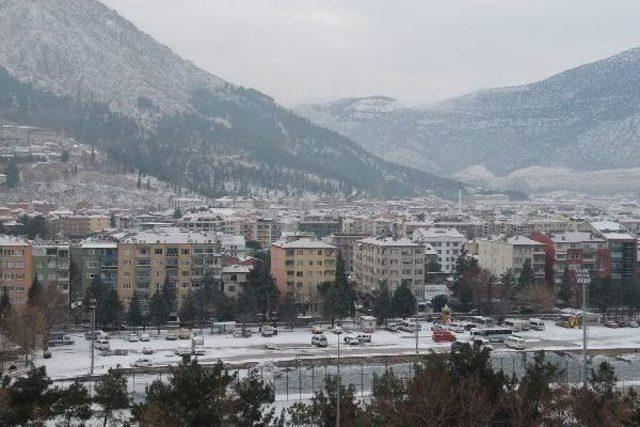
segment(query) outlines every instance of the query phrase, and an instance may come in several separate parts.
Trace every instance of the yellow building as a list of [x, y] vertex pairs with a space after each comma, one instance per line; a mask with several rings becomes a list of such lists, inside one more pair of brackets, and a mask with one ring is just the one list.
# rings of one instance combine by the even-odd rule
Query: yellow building
[[316, 313], [322, 311], [322, 302], [317, 288], [324, 283], [333, 283], [335, 279], [336, 258], [337, 254], [336, 247], [318, 240], [313, 240], [305, 238], [292, 241], [279, 241], [271, 245], [271, 273], [282, 296], [289, 295], [293, 296], [302, 313]]
[[118, 245], [118, 266], [117, 289], [120, 300], [127, 306], [136, 291], [143, 305], [151, 298], [156, 291], [161, 290], [166, 280], [175, 287], [177, 307], [181, 304], [190, 289], [196, 289], [202, 285], [207, 274], [216, 279], [220, 278], [222, 266], [221, 244], [214, 236], [201, 233], [183, 231], [173, 228], [163, 228], [141, 232], [123, 239]]

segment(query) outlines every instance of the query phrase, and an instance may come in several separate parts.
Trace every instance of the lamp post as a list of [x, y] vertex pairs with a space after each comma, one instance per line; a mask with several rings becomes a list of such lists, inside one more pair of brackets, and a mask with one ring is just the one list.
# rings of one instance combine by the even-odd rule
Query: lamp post
[[91, 318], [91, 357], [90, 374], [93, 378], [94, 370], [94, 358], [95, 342], [95, 338], [96, 308], [97, 302], [95, 298], [91, 298], [90, 302]]
[[340, 427], [340, 390], [341, 386], [340, 369], [340, 340], [342, 331], [338, 330], [336, 333], [338, 337], [337, 354], [337, 402], [336, 423], [336, 427]]
[[582, 318], [583, 340], [583, 386], [586, 388], [588, 380], [588, 368], [587, 345], [587, 336], [588, 338], [587, 330], [588, 326], [587, 313], [587, 287], [592, 279], [589, 271], [581, 268], [576, 275], [577, 281], [582, 287]]

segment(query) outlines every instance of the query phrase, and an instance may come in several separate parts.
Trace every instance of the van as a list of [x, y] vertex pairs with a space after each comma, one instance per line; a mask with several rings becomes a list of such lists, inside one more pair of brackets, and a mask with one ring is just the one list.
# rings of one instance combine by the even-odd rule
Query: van
[[417, 330], [421, 330], [421, 328], [419, 324], [418, 324], [414, 321], [407, 320], [403, 320], [400, 324], [400, 330], [408, 332], [414, 332]]
[[522, 320], [516, 319], [506, 319], [503, 323], [505, 324], [503, 325], [510, 327], [514, 332], [527, 331], [530, 329], [530, 325], [529, 321]]
[[510, 348], [518, 350], [525, 350], [526, 348], [526, 342], [524, 338], [517, 336], [511, 336], [505, 339], [505, 343], [508, 348]]
[[94, 343], [95, 349], [100, 350], [109, 350], [110, 348], [110, 343], [108, 340], [104, 339], [96, 339]]
[[312, 338], [312, 342], [311, 340], [312, 345], [319, 347], [326, 347], [328, 346], [328, 342], [326, 336], [322, 335], [314, 335]]
[[529, 322], [531, 329], [538, 331], [544, 331], [545, 329], [545, 324], [543, 320], [536, 318], [533, 318], [529, 319]]

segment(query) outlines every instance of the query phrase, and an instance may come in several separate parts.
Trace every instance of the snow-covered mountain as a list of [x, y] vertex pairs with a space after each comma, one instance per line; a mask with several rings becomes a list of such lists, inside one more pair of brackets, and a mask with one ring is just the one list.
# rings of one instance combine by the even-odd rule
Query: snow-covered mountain
[[492, 173], [505, 174], [530, 166], [563, 167], [575, 170], [592, 170], [636, 167], [640, 160], [640, 49], [633, 49], [611, 57], [572, 69], [533, 84], [487, 90], [456, 98], [424, 108], [401, 108], [381, 109], [363, 116], [356, 108], [345, 108], [345, 104], [358, 104], [362, 100], [346, 100], [320, 105], [305, 105], [295, 109], [300, 114], [319, 124], [330, 128], [354, 140], [373, 153], [391, 161], [450, 176], [472, 166], [482, 166]]
[[229, 192], [247, 193], [258, 187], [286, 192], [347, 193], [358, 190], [380, 195], [402, 195], [430, 188], [442, 194], [455, 189], [456, 182], [383, 161], [343, 136], [314, 125], [276, 104], [270, 97], [255, 90], [233, 85], [184, 60], [97, 0], [0, 0], [0, 116], [20, 122], [65, 130], [84, 142], [96, 144], [118, 160], [174, 183], [211, 195]]

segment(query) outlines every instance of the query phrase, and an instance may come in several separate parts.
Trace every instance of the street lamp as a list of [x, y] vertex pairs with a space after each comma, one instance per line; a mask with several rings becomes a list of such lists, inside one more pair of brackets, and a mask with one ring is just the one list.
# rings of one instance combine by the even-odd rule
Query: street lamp
[[335, 330], [338, 337], [337, 358], [337, 400], [336, 427], [340, 427], [340, 390], [341, 386], [340, 369], [340, 336], [343, 332], [340, 330]]
[[591, 281], [591, 276], [589, 271], [585, 269], [581, 269], [576, 274], [577, 283], [582, 286], [582, 318], [583, 340], [583, 384], [586, 389], [588, 378], [588, 368], [587, 345], [587, 306], [587, 288]]
[[91, 298], [90, 302], [91, 318], [91, 357], [90, 374], [93, 378], [94, 370], [94, 358], [95, 342], [95, 338], [96, 308], [97, 302], [95, 298]]

